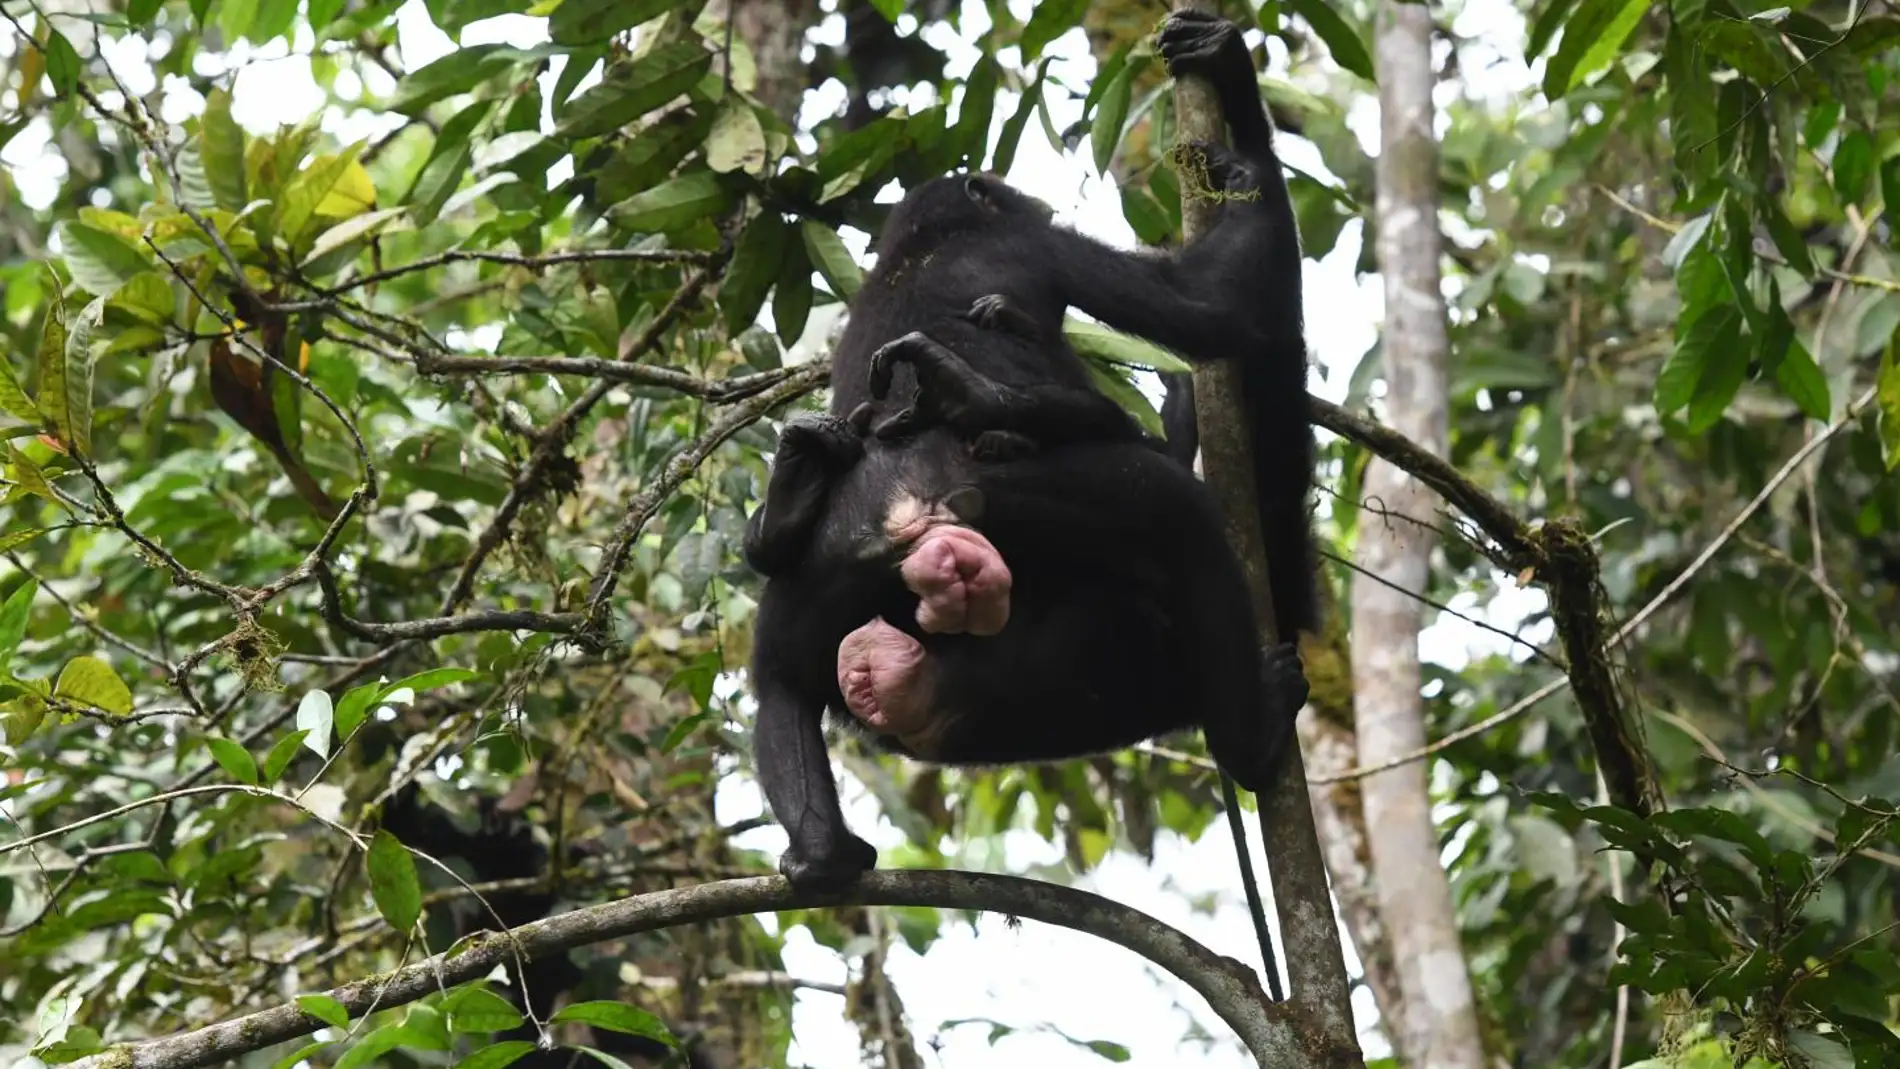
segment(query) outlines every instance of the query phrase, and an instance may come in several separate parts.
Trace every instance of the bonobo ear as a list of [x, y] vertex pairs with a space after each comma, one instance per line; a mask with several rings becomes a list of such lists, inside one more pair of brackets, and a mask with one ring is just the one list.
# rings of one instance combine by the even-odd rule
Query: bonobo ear
[[969, 199], [983, 208], [994, 210], [995, 206], [991, 191], [986, 178], [980, 175], [971, 175], [966, 177], [964, 184], [964, 191]]

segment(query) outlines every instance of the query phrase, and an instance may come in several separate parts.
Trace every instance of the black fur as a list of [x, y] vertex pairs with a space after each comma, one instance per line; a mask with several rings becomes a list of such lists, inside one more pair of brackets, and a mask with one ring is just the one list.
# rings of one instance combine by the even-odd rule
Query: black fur
[[[1300, 322], [1298, 241], [1250, 60], [1231, 24], [1177, 12], [1160, 35], [1172, 69], [1207, 74], [1222, 93], [1236, 148], [1202, 145], [1211, 181], [1243, 196], [1223, 202], [1219, 226], [1176, 255], [1128, 254], [1052, 224], [1047, 207], [988, 175], [952, 176], [919, 185], [891, 214], [833, 363], [833, 416], [788, 424], [763, 505], [748, 524], [747, 561], [768, 578], [758, 614], [753, 679], [760, 706], [755, 750], [768, 801], [792, 840], [780, 868], [800, 886], [840, 887], [874, 864], [876, 851], [844, 827], [821, 730], [824, 709], [845, 710], [834, 672], [843, 636], [876, 616], [920, 639], [937, 668], [939, 732], [922, 759], [959, 765], [1051, 760], [1120, 748], [1160, 734], [1200, 725], [1217, 760], [1244, 788], [1261, 790], [1277, 770], [1307, 690], [1295, 646], [1260, 653], [1246, 586], [1212, 497], [1187, 467], [1147, 443], [1127, 415], [1099, 393], [1059, 331], [1067, 307], [1172, 348], [1191, 360], [1241, 359], [1253, 423], [1278, 623], [1288, 639], [1315, 624], [1305, 492], [1312, 464]], [[1015, 576], [1009, 624], [994, 637], [922, 634], [882, 524], [895, 497], [940, 504], [991, 539]], [[998, 428], [1033, 439], [1034, 455], [987, 456], [976, 443]]]

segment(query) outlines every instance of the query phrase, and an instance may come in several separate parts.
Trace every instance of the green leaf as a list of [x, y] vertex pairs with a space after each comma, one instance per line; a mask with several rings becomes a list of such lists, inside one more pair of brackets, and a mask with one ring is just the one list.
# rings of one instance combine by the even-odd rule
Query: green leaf
[[359, 143], [340, 153], [320, 156], [290, 181], [279, 200], [276, 215], [276, 233], [295, 249], [306, 249], [320, 207], [335, 194], [348, 190], [353, 186], [352, 169], [361, 169], [356, 158], [363, 147]]
[[16, 529], [0, 536], [0, 553], [8, 552], [49, 532], [51, 528], [43, 528], [33, 527]]
[[1645, 0], [1584, 0], [1576, 13], [1567, 23], [1556, 53], [1548, 62], [1542, 88], [1546, 97], [1553, 100], [1560, 98], [1585, 79], [1610, 63], [1650, 5]]
[[[757, 114], [742, 98], [735, 96], [726, 100], [714, 119], [705, 147], [707, 164], [713, 171], [723, 173], [739, 171], [756, 176], [765, 175], [768, 159], [768, 149], [763, 127]], [[643, 130], [641, 138], [648, 136]]]
[[1165, 373], [1185, 373], [1193, 371], [1191, 365], [1164, 349], [1136, 336], [1116, 331], [1100, 325], [1069, 317], [1064, 320], [1062, 330], [1065, 338], [1078, 354], [1088, 358], [1136, 368], [1143, 368]]
[[676, 7], [680, 0], [563, 0], [548, 19], [549, 35], [556, 44], [570, 47], [603, 42], [616, 35], [646, 22]]
[[1886, 467], [1890, 472], [1900, 468], [1900, 333], [1896, 333], [1885, 348], [1876, 381], [1876, 399], [1880, 414], [1879, 429]]
[[612, 207], [608, 213], [616, 225], [635, 233], [665, 233], [729, 210], [732, 197], [717, 175], [709, 171], [694, 171], [670, 180]]
[[836, 231], [825, 224], [811, 220], [802, 220], [800, 224], [801, 236], [812, 264], [835, 295], [847, 301], [855, 297], [862, 284], [863, 274]]
[[338, 1029], [348, 1029], [350, 1017], [347, 1010], [338, 1000], [326, 994], [297, 995], [295, 1001], [299, 1008], [312, 1017]]
[[68, 219], [60, 223], [57, 229], [66, 258], [66, 263], [79, 287], [96, 296], [110, 297], [132, 278], [152, 270], [154, 264], [140, 249], [116, 233], [75, 220]]
[[504, 1069], [535, 1049], [535, 1045], [529, 1041], [511, 1040], [494, 1044], [476, 1051], [456, 1063], [457, 1069]]
[[1787, 73], [1786, 67], [1773, 39], [1766, 31], [1750, 23], [1729, 19], [1707, 19], [1699, 25], [1697, 39], [1711, 54], [1743, 75], [1757, 86], [1765, 88], [1777, 84]]
[[398, 931], [407, 932], [415, 925], [421, 910], [421, 890], [413, 859], [402, 843], [386, 830], [380, 829], [374, 835], [368, 851], [367, 865], [372, 895], [379, 912], [390, 925]]
[[0, 703], [0, 734], [10, 746], [19, 747], [29, 740], [43, 723], [47, 707], [46, 703], [36, 696], [30, 695]]
[[53, 83], [56, 94], [62, 97], [70, 96], [78, 87], [83, 67], [80, 57], [68, 39], [58, 31], [49, 28], [47, 41], [44, 48], [47, 75]]
[[1123, 66], [1104, 93], [1100, 104], [1093, 117], [1090, 133], [1093, 158], [1098, 174], [1106, 174], [1121, 139], [1131, 95], [1133, 66]]
[[1708, 309], [1679, 330], [1676, 346], [1659, 373], [1654, 392], [1653, 403], [1659, 415], [1668, 415], [1691, 403], [1713, 357], [1714, 348], [1725, 341], [1739, 341], [1740, 315], [1732, 306], [1721, 306]]
[[1013, 162], [1023, 132], [1041, 97], [1048, 69], [1053, 59], [1046, 57], [1037, 63], [1036, 76], [1022, 93], [1016, 110], [1003, 126], [994, 151], [991, 169], [997, 174], [1007, 174]]
[[990, 54], [982, 54], [966, 80], [958, 119], [952, 134], [971, 170], [981, 170], [987, 153], [989, 130], [1001, 68]]
[[8, 674], [7, 669], [12, 656], [23, 639], [30, 616], [32, 603], [39, 589], [39, 581], [29, 578], [10, 595], [0, 607], [0, 674]]
[[615, 204], [656, 185], [668, 177], [680, 163], [710, 137], [713, 117], [689, 109], [682, 109], [667, 114], [643, 129], [596, 172], [596, 192], [599, 203]]
[[1839, 1039], [1832, 1035], [1824, 1036], [1811, 1031], [1796, 1031], [1788, 1034], [1788, 1044], [1804, 1059], [1808, 1069], [1854, 1069], [1857, 1063], [1851, 1049]]
[[234, 780], [240, 783], [253, 786], [259, 785], [259, 772], [254, 757], [238, 742], [224, 737], [211, 737], [206, 742], [216, 763]]
[[119, 715], [127, 715], [133, 710], [133, 697], [128, 687], [104, 660], [91, 656], [80, 656], [69, 661], [62, 670], [54, 687], [54, 696]]
[[574, 1003], [563, 1008], [549, 1019], [553, 1022], [577, 1021], [596, 1028], [655, 1039], [671, 1047], [678, 1047], [678, 1042], [663, 1023], [651, 1013], [620, 1003], [605, 1000]]
[[1712, 427], [1725, 411], [1747, 377], [1748, 356], [1741, 339], [1741, 316], [1732, 312], [1723, 319], [1722, 329], [1709, 337], [1702, 373], [1696, 384], [1694, 393], [1690, 400], [1686, 424], [1689, 434], [1700, 434]]
[[335, 727], [335, 711], [329, 695], [324, 690], [311, 690], [303, 696], [296, 711], [295, 720], [296, 727], [303, 733], [301, 737], [317, 757], [328, 759]]
[[1777, 339], [1786, 338], [1785, 348], [1774, 370], [1775, 379], [1782, 389], [1810, 419], [1826, 422], [1831, 412], [1830, 390], [1825, 376], [1814, 359], [1802, 344], [1793, 338], [1793, 326], [1780, 304], [1775, 304], [1768, 312], [1771, 324], [1770, 333]]
[[1856, 129], [1844, 137], [1835, 151], [1832, 163], [1834, 185], [1843, 202], [1850, 205], [1859, 203], [1866, 192], [1874, 173], [1875, 159], [1873, 144], [1865, 132]]
[[534, 50], [525, 51], [498, 44], [482, 44], [459, 48], [404, 77], [395, 96], [386, 107], [390, 110], [415, 119], [432, 105], [453, 96], [471, 91], [488, 80], [517, 73], [517, 68], [538, 61], [541, 53]]
[[731, 262], [719, 287], [717, 299], [729, 331], [735, 334], [754, 324], [770, 287], [780, 275], [789, 239], [788, 229], [778, 212], [768, 207], [749, 223], [736, 245]]
[[335, 706], [333, 720], [336, 740], [347, 740], [367, 716], [382, 688], [379, 683], [366, 683], [350, 689]]
[[1758, 215], [1765, 225], [1777, 249], [1789, 263], [1805, 277], [1811, 277], [1816, 273], [1807, 244], [1774, 197], [1763, 196], [1758, 203]]
[[598, 136], [612, 132], [694, 87], [710, 68], [714, 55], [694, 40], [664, 45], [626, 65], [609, 68], [602, 81], [572, 101], [555, 129], [558, 136], [574, 139]]
[[378, 693], [376, 701], [380, 702], [404, 690], [420, 693], [481, 678], [481, 673], [466, 668], [444, 667], [419, 672], [390, 683]]
[[44, 415], [26, 392], [4, 351], [0, 351], [0, 410], [24, 422], [38, 426], [44, 423]]
[[232, 117], [230, 92], [218, 87], [207, 96], [199, 137], [199, 147], [206, 177], [218, 206], [233, 212], [241, 210], [248, 201], [245, 167], [246, 135]]
[[895, 23], [904, 10], [905, 0], [870, 0], [871, 6], [885, 18], [887, 22]]
[[812, 267], [803, 242], [793, 243], [788, 240], [787, 247], [773, 293], [773, 318], [779, 341], [788, 349], [801, 338], [808, 322], [814, 295], [811, 281]]
[[1541, 7], [1533, 21], [1527, 40], [1524, 56], [1526, 63], [1543, 54], [1557, 31], [1578, 0], [1547, 0]]
[[448, 1016], [448, 1027], [452, 1033], [483, 1033], [508, 1031], [522, 1024], [523, 1016], [513, 1004], [485, 986], [475, 986], [456, 990], [443, 1001], [441, 1008]]
[[1124, 217], [1141, 242], [1148, 245], [1159, 245], [1165, 243], [1172, 233], [1172, 227], [1165, 211], [1152, 194], [1145, 188], [1130, 183], [1120, 187], [1120, 197]]
[[62, 428], [62, 436], [79, 456], [90, 456], [93, 415], [92, 403], [94, 368], [91, 336], [103, 317], [107, 298], [95, 297], [72, 322], [66, 340], [64, 357], [66, 370], [63, 412], [55, 412], [55, 418]]
[[1080, 22], [1088, 7], [1088, 0], [1042, 0], [1035, 5], [1030, 17], [1022, 32], [1019, 43], [1023, 63], [1035, 62], [1045, 47]]
[[1306, 22], [1327, 46], [1335, 61], [1343, 68], [1371, 83], [1377, 83], [1376, 69], [1365, 41], [1356, 27], [1349, 23], [1334, 5], [1337, 0], [1288, 0], [1287, 8]]
[[299, 748], [310, 733], [307, 729], [299, 729], [290, 733], [274, 744], [268, 752], [263, 767], [261, 785], [268, 786], [277, 783], [294, 759]]

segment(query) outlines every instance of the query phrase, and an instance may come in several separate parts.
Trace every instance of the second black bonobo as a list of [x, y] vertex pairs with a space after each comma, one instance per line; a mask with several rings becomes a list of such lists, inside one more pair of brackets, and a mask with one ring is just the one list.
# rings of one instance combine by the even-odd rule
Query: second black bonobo
[[[1276, 772], [1307, 689], [1294, 646], [1260, 652], [1245, 583], [1211, 496], [1187, 467], [1152, 447], [1121, 408], [1095, 390], [1080, 359], [1061, 341], [1061, 316], [1071, 306], [1196, 359], [1242, 359], [1256, 433], [1278, 621], [1288, 637], [1314, 624], [1305, 496], [1312, 462], [1299, 323], [1298, 243], [1250, 61], [1231, 24], [1177, 12], [1160, 36], [1172, 70], [1205, 73], [1221, 92], [1237, 147], [1203, 146], [1210, 180], [1230, 194], [1210, 235], [1169, 257], [1122, 252], [1052, 224], [1041, 204], [986, 175], [956, 176], [920, 185], [893, 212], [833, 363], [833, 415], [787, 425], [762, 507], [748, 526], [747, 561], [768, 578], [759, 609], [753, 667], [759, 772], [772, 809], [791, 837], [780, 867], [800, 887], [842, 887], [875, 863], [875, 850], [845, 828], [821, 730], [827, 708], [895, 752], [946, 764], [1046, 761], [1115, 749], [1158, 735], [1200, 725], [1217, 760], [1245, 788], [1261, 790]], [[997, 431], [1029, 438], [1032, 449], [989, 453], [979, 444]]]

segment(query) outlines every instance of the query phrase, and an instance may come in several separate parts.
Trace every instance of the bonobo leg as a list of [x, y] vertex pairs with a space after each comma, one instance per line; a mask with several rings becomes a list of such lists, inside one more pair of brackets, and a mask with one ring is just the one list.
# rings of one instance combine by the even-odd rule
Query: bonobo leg
[[874, 426], [874, 434], [883, 439], [905, 436], [941, 422], [968, 439], [987, 432], [1016, 432], [1044, 445], [1070, 441], [1133, 440], [1141, 432], [1130, 416], [1113, 400], [1091, 389], [1040, 383], [1021, 387], [1002, 384], [980, 373], [955, 352], [921, 332], [913, 331], [881, 347], [871, 356], [870, 387], [873, 398], [883, 399], [889, 392], [896, 363], [909, 362], [915, 370], [918, 386], [915, 402]]
[[749, 566], [767, 578], [795, 567], [803, 560], [812, 533], [825, 508], [834, 478], [857, 463], [864, 453], [861, 437], [847, 421], [828, 416], [801, 415], [788, 422], [782, 431], [763, 502], [748, 521], [742, 552]]
[[846, 828], [823, 735], [822, 720], [830, 689], [799, 666], [810, 654], [800, 636], [808, 634], [812, 623], [802, 617], [808, 592], [777, 581], [767, 583], [761, 597], [756, 628], [760, 639], [752, 671], [758, 703], [754, 742], [758, 774], [772, 813], [788, 833], [789, 845], [780, 860], [780, 871], [799, 889], [842, 889], [876, 864], [876, 849]]

